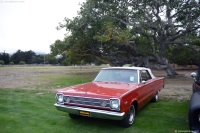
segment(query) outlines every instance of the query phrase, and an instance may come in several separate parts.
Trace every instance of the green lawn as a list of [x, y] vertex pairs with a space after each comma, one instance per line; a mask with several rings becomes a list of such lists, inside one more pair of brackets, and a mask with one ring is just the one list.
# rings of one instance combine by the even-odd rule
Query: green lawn
[[[135, 123], [131, 127], [127, 128], [120, 127], [117, 121], [106, 120], [90, 118], [83, 117], [79, 119], [75, 120], [70, 119], [67, 113], [61, 112], [55, 109], [54, 105], [55, 101], [55, 94], [52, 88], [67, 86], [84, 82], [88, 82], [92, 80], [96, 74], [96, 72], [91, 73], [77, 73], [52, 75], [53, 78], [49, 84], [37, 85], [32, 85], [30, 86], [36, 89], [32, 90], [23, 90], [24, 87], [15, 89], [0, 88], [0, 133], [47, 133], [97, 133], [137, 133], [174, 133], [176, 130], [181, 131], [188, 131], [187, 113], [188, 105], [188, 101], [179, 102], [171, 100], [161, 100], [156, 103], [150, 103], [146, 105], [143, 109], [137, 112], [136, 117]], [[47, 78], [52, 77], [49, 75], [44, 75], [34, 78]]]
[[56, 110], [53, 105], [55, 101], [55, 94], [51, 92], [48, 93], [44, 91], [12, 90], [0, 89], [0, 121], [1, 133], [10, 133], [17, 132], [24, 133], [31, 132], [35, 133], [42, 132], [50, 132], [55, 133], [59, 132], [76, 133], [80, 132], [95, 133], [97, 132], [102, 133], [108, 132], [109, 133], [115, 133], [119, 132], [126, 133], [150, 133], [161, 132], [159, 133], [168, 132], [173, 132], [176, 130], [188, 130], [187, 115], [188, 102], [178, 102], [166, 100], [161, 100], [156, 103], [150, 103], [141, 110], [137, 112], [135, 124], [129, 128], [123, 128], [115, 121], [97, 119], [89, 118], [83, 118], [76, 120], [70, 119], [66, 113], [62, 112]]

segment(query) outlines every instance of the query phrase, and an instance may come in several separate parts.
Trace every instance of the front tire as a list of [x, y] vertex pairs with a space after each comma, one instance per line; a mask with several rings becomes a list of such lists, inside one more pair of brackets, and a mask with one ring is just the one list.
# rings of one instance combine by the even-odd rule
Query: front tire
[[120, 122], [121, 126], [126, 127], [126, 128], [131, 126], [133, 124], [135, 117], [135, 106], [133, 105], [132, 104], [128, 112], [125, 116]]

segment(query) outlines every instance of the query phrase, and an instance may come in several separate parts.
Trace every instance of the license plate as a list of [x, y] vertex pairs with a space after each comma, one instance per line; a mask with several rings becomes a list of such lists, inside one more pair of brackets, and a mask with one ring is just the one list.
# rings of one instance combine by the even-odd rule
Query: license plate
[[85, 116], [90, 116], [90, 112], [84, 111], [79, 111], [79, 114]]

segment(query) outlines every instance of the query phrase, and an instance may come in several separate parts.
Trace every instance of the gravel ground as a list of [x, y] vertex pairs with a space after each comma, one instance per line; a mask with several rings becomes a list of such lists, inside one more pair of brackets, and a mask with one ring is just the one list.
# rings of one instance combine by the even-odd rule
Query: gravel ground
[[165, 72], [163, 71], [153, 71], [156, 76], [161, 76], [165, 77], [165, 86], [160, 92], [160, 98], [163, 99], [171, 99], [179, 101], [185, 100], [189, 100], [192, 93], [192, 88], [193, 80], [190, 75], [194, 70], [176, 70], [177, 73], [180, 74], [179, 76], [175, 78], [171, 78], [167, 77]]

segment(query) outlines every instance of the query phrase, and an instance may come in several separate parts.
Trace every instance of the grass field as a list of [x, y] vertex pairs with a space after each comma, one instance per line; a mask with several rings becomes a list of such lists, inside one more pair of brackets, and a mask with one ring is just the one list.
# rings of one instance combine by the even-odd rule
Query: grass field
[[[124, 128], [120, 127], [117, 121], [106, 120], [82, 117], [82, 118], [75, 120], [70, 119], [67, 113], [57, 111], [53, 105], [55, 102], [55, 92], [56, 88], [61, 88], [67, 86], [84, 82], [88, 82], [92, 80], [96, 74], [99, 68], [88, 69], [80, 70], [84, 72], [82, 73], [76, 68], [53, 67], [47, 68], [25, 68], [30, 70], [23, 70], [24, 68], [5, 68], [1, 67], [0, 70], [1, 74], [8, 75], [17, 71], [10, 69], [17, 69], [18, 72], [24, 72], [23, 74], [14, 73], [19, 76], [14, 79], [7, 78], [14, 82], [16, 80], [22, 79], [25, 74], [28, 80], [29, 84], [23, 85], [23, 82], [15, 88], [14, 85], [10, 88], [0, 87], [0, 133], [28, 133], [47, 133], [45, 132], [54, 133], [62, 132], [69, 133], [119, 133], [160, 133], [173, 133], [177, 131], [188, 131], [187, 112], [188, 104], [188, 100], [179, 101], [163, 98], [157, 103], [150, 103], [146, 105], [143, 109], [137, 112], [136, 117], [135, 123], [129, 128]], [[27, 73], [30, 75], [26, 75], [25, 72]]]

